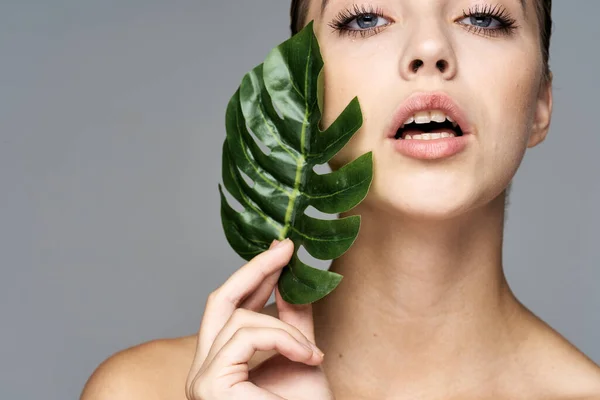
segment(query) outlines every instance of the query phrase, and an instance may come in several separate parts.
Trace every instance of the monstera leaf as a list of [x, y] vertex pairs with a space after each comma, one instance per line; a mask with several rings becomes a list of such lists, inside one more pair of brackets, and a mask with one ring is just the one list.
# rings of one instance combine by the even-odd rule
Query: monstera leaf
[[[264, 62], [245, 75], [239, 88], [229, 102], [226, 113], [226, 139], [223, 146], [222, 161], [222, 180], [227, 190], [245, 209], [241, 212], [234, 210], [228, 203], [219, 184], [222, 223], [228, 243], [245, 261], [268, 249], [273, 239], [282, 240], [288, 236], [294, 243], [295, 249], [291, 261], [282, 271], [278, 284], [280, 292], [285, 300], [294, 304], [313, 303], [329, 293], [340, 283], [341, 275], [305, 265], [297, 256], [301, 245], [316, 259], [329, 260], [339, 257], [354, 243], [360, 227], [360, 215], [328, 220], [315, 219], [305, 214], [306, 207], [312, 206], [321, 212], [335, 214], [350, 210], [362, 201], [368, 192], [372, 179], [372, 153], [366, 153], [332, 173], [318, 174], [313, 170], [314, 166], [326, 163], [346, 144], [362, 124], [362, 116], [357, 98], [353, 99], [327, 130], [321, 131], [318, 126], [322, 113], [323, 84], [322, 79], [323, 61], [311, 21], [303, 30], [271, 51]], [[262, 151], [252, 134], [269, 149], [268, 154]]]

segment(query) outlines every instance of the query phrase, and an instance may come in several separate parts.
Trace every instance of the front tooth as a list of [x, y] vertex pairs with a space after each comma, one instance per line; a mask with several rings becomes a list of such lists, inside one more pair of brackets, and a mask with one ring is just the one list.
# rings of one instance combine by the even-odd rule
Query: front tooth
[[420, 111], [422, 112], [417, 112], [414, 116], [415, 123], [420, 124], [430, 123], [431, 121], [431, 116], [429, 111]]
[[441, 133], [429, 133], [410, 135], [406, 135], [404, 139], [407, 140], [430, 140], [444, 138], [450, 137], [454, 137], [457, 136], [451, 133], [443, 132]]
[[439, 111], [432, 111], [430, 112], [431, 116], [431, 120], [435, 122], [441, 123], [445, 122], [446, 118], [445, 114], [443, 112]]

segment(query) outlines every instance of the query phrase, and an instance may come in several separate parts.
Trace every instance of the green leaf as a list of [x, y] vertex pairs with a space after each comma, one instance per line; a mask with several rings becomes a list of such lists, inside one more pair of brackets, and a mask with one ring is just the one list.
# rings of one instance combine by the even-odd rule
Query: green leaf
[[[370, 151], [332, 173], [320, 175], [314, 172], [313, 166], [326, 163], [341, 150], [361, 126], [363, 121], [358, 99], [354, 98], [326, 131], [319, 130], [323, 101], [323, 61], [311, 21], [303, 30], [271, 51], [264, 62], [245, 75], [239, 88], [229, 102], [226, 113], [226, 139], [223, 144], [222, 167], [223, 186], [244, 207], [240, 213], [229, 205], [220, 185], [222, 223], [228, 242], [241, 257], [248, 260], [268, 249], [273, 239], [292, 238], [295, 248], [291, 261], [283, 270], [278, 283], [283, 299], [295, 305], [315, 302], [330, 293], [340, 282], [342, 275], [308, 266], [298, 259], [298, 250], [302, 245], [309, 254], [317, 259], [330, 260], [342, 256], [354, 242], [360, 229], [360, 215], [330, 220], [315, 219], [305, 214], [306, 207], [312, 206], [321, 212], [335, 214], [349, 211], [366, 197], [372, 181], [372, 155]], [[253, 138], [252, 134], [270, 150], [266, 155]]]

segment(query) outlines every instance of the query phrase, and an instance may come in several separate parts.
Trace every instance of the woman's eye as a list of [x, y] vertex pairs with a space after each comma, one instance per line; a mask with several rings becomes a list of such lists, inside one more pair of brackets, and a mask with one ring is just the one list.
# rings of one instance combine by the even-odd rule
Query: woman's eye
[[502, 22], [491, 16], [487, 15], [473, 15], [466, 17], [459, 22], [466, 25], [469, 25], [463, 21], [469, 21], [473, 26], [481, 28], [497, 29], [503, 27]]
[[[388, 20], [382, 17], [375, 14], [369, 14], [362, 14], [358, 16], [348, 23], [347, 27], [352, 30], [360, 30], [373, 28], [383, 26], [389, 24]], [[381, 21], [383, 24], [378, 25]]]

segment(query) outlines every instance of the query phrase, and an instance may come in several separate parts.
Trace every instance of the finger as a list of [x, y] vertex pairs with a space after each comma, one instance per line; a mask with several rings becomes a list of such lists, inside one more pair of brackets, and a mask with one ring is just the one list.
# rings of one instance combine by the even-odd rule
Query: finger
[[310, 340], [314, 344], [316, 345], [314, 329], [314, 321], [312, 308], [312, 304], [292, 304], [285, 301], [280, 294], [278, 287], [275, 288], [275, 295], [279, 319], [284, 322], [299, 329], [302, 334]]
[[287, 238], [277, 246], [256, 256], [234, 273], [230, 277], [223, 285], [210, 295], [206, 305], [202, 322], [199, 332], [198, 352], [197, 357], [201, 366], [205, 359], [215, 338], [228, 320], [241, 301], [256, 290], [264, 280], [278, 270], [282, 269], [289, 261], [293, 252], [293, 243]]
[[[220, 330], [220, 328], [230, 317], [224, 309], [221, 315], [219, 315], [218, 305], [214, 305], [219, 290], [231, 282], [239, 271], [238, 270], [218, 289], [211, 293], [207, 302], [200, 327], [200, 330], [197, 339], [195, 355], [192, 365], [189, 372], [188, 379], [194, 379], [201, 368], [209, 351], [212, 344], [211, 336], [216, 336]], [[275, 238], [268, 249], [271, 250], [280, 242]], [[258, 257], [250, 261], [255, 261]], [[247, 267], [249, 263], [243, 267]]]
[[[272, 274], [261, 283], [258, 289], [244, 300], [240, 307], [243, 308], [254, 311], [258, 311], [262, 309], [265, 305], [269, 298], [273, 292], [274, 287], [278, 280], [281, 273], [282, 269], [279, 269]], [[281, 243], [276, 239], [270, 244], [269, 250], [273, 248], [276, 244]]]
[[270, 297], [273, 292], [274, 288], [278, 281], [282, 271], [281, 269], [276, 271], [264, 280], [256, 291], [250, 295], [247, 299], [245, 299], [239, 307], [242, 308], [254, 311], [258, 311], [263, 309]]
[[269, 249], [272, 249], [276, 244], [280, 243], [280, 241], [276, 239], [274, 239], [271, 244], [270, 243]]
[[248, 310], [259, 311], [263, 309], [269, 300], [273, 291], [278, 280], [281, 275], [281, 270], [274, 272], [267, 278], [265, 280], [256, 291], [249, 296], [240, 306], [240, 308], [244, 308]]
[[[230, 373], [229, 367], [242, 364], [247, 364], [256, 351], [266, 351], [275, 350], [290, 360], [304, 363], [308, 365], [317, 365], [323, 360], [312, 349], [295, 339], [291, 334], [284, 330], [276, 328], [252, 327], [245, 327], [238, 330], [226, 344], [219, 351], [208, 367], [209, 374], [218, 378], [223, 378], [220, 375], [221, 371]], [[231, 378], [234, 380], [231, 384], [247, 379], [248, 370], [244, 368], [241, 372], [246, 375]]]
[[229, 342], [236, 332], [243, 328], [267, 328], [280, 329], [287, 332], [297, 341], [312, 348], [318, 355], [323, 354], [320, 350], [312, 345], [307, 337], [298, 329], [274, 317], [242, 309], [237, 309], [230, 319], [216, 337], [206, 358], [205, 364], [209, 364], [224, 345]]
[[[283, 330], [275, 328], [246, 328], [239, 329], [216, 355], [214, 359], [204, 368], [202, 373], [189, 380], [190, 382], [188, 391], [194, 399], [215, 398], [223, 393], [229, 398], [261, 399], [268, 400], [273, 399], [284, 400], [278, 396], [254, 385], [248, 381], [249, 374], [248, 367], [248, 362], [257, 351], [266, 351], [275, 350], [290, 360], [304, 363], [310, 365], [318, 365], [321, 361], [320, 357], [316, 357], [312, 350], [296, 340], [293, 336]], [[234, 396], [235, 392], [241, 396]]]

